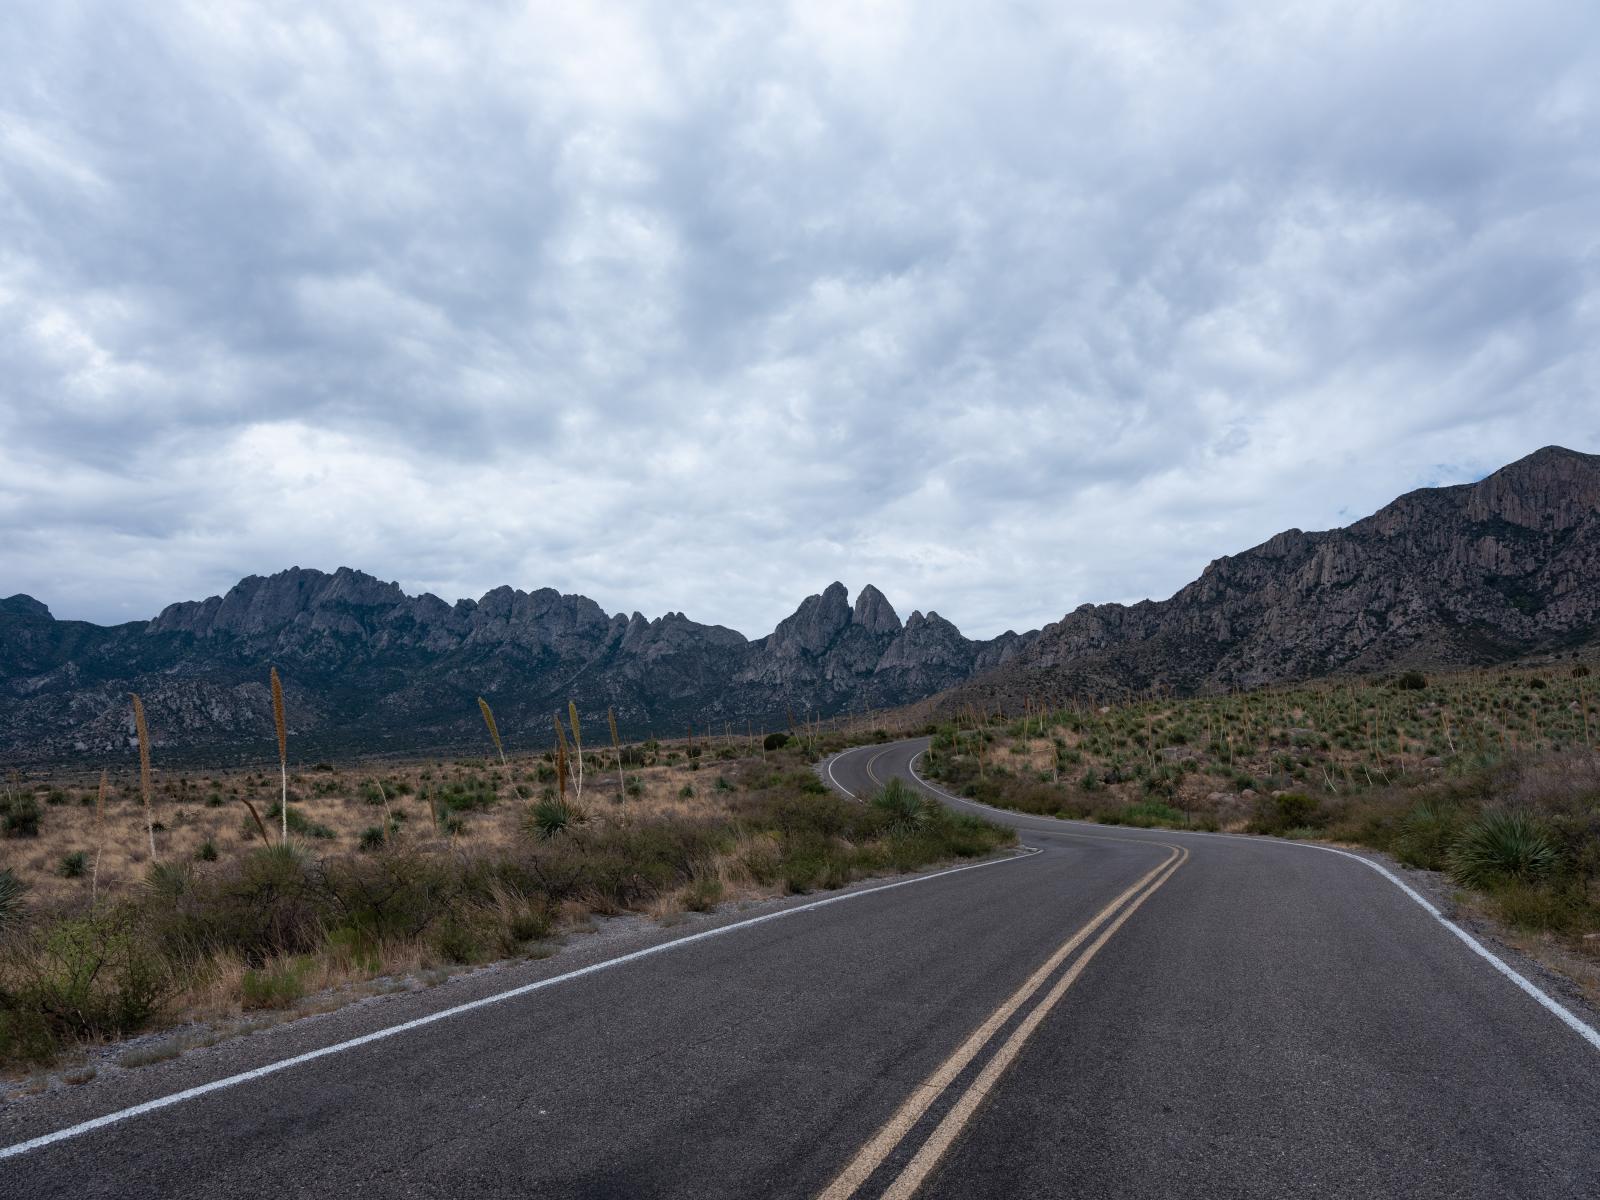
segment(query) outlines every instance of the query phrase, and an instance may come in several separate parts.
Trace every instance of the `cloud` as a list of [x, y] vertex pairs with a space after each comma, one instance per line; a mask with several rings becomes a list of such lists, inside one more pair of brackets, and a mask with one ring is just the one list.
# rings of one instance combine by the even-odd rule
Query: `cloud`
[[789, 5], [22, 4], [0, 52], [0, 592], [30, 591], [62, 615], [124, 621], [287, 565], [351, 565], [453, 598], [506, 582], [586, 592], [611, 610], [682, 611], [758, 635], [832, 578], [880, 585], [900, 610], [936, 608], [976, 635], [1039, 625], [1081, 602], [1168, 595], [1207, 563], [1286, 528], [1340, 525], [1414, 486], [1470, 479], [1550, 441], [1600, 451], [1599, 17], [1571, 4], [1456, 4], [1445, 18], [1405, 6], [1201, 4], [833, 4]]

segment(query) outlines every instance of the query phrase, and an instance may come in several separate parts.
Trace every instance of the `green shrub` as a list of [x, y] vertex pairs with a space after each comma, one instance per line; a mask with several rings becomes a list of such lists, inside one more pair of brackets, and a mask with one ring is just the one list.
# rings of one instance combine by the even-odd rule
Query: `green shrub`
[[1503, 809], [1488, 811], [1462, 832], [1449, 851], [1448, 866], [1452, 877], [1465, 886], [1487, 889], [1511, 881], [1531, 883], [1547, 878], [1556, 869], [1558, 858], [1554, 842], [1541, 822], [1521, 810]]
[[1448, 853], [1462, 826], [1462, 817], [1459, 809], [1450, 805], [1424, 802], [1413, 807], [1401, 821], [1392, 842], [1392, 849], [1399, 861], [1408, 866], [1433, 870], [1443, 870], [1448, 864]]
[[258, 968], [246, 969], [241, 986], [243, 1006], [248, 1009], [288, 1009], [305, 994], [305, 979], [311, 965], [307, 959], [294, 957], [271, 961]]
[[766, 735], [763, 741], [763, 749], [770, 752], [784, 748], [790, 741], [789, 735], [784, 732], [774, 732]]
[[371, 826], [363, 829], [359, 837], [359, 848], [363, 851], [374, 851], [382, 848], [386, 840], [385, 830], [380, 826]]
[[1147, 828], [1186, 824], [1184, 813], [1169, 805], [1153, 799], [1125, 806], [1120, 809], [1103, 811], [1097, 814], [1097, 820], [1102, 823]]
[[1395, 681], [1395, 687], [1402, 690], [1424, 690], [1427, 686], [1427, 680], [1425, 675], [1419, 671], [1411, 670], [1401, 674]]
[[75, 851], [62, 856], [58, 865], [59, 874], [64, 878], [71, 879], [81, 878], [87, 871], [87, 854], [82, 851]]
[[698, 872], [685, 890], [683, 897], [684, 907], [691, 911], [700, 912], [710, 912], [723, 898], [724, 890], [721, 880], [716, 875], [709, 872]]
[[156, 954], [138, 937], [124, 913], [63, 918], [34, 932], [22, 945], [13, 947], [12, 985], [0, 999], [6, 1009], [35, 1011], [47, 1030], [55, 1039], [113, 1037], [140, 1029], [155, 1015], [167, 991], [167, 977]]
[[8, 798], [0, 798], [0, 825], [6, 837], [38, 837], [42, 811], [35, 797], [30, 794], [18, 792]]
[[[333, 830], [327, 826], [310, 821], [292, 804], [288, 808], [287, 827], [290, 833], [322, 840], [332, 839], [336, 836]], [[280, 802], [273, 802], [263, 818], [269, 828], [281, 828], [282, 810]], [[245, 828], [246, 837], [255, 834], [253, 822], [248, 822]]]
[[1257, 797], [1255, 814], [1247, 827], [1251, 833], [1285, 836], [1307, 830], [1314, 831], [1324, 823], [1318, 802], [1307, 794], [1290, 792], [1275, 796]]
[[1563, 934], [1577, 933], [1588, 927], [1598, 915], [1576, 889], [1511, 881], [1497, 886], [1492, 894], [1494, 907], [1507, 923], [1525, 929]]
[[216, 862], [219, 856], [217, 848], [212, 840], [208, 839], [197, 849], [195, 856], [197, 861], [206, 862]]

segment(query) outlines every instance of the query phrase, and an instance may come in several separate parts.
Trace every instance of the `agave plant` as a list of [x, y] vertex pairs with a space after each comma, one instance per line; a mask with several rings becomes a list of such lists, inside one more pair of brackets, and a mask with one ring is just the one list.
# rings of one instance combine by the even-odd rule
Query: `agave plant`
[[888, 830], [895, 835], [913, 834], [926, 826], [931, 815], [928, 804], [920, 794], [899, 779], [891, 779], [871, 801], [872, 806], [888, 814]]
[[542, 799], [532, 807], [527, 818], [531, 832], [541, 840], [548, 840], [585, 822], [586, 818], [582, 810], [558, 797]]
[[1489, 811], [1465, 830], [1452, 847], [1449, 856], [1450, 874], [1461, 884], [1472, 887], [1487, 887], [1509, 880], [1535, 882], [1548, 876], [1556, 867], [1558, 850], [1542, 824], [1528, 813], [1512, 809]]

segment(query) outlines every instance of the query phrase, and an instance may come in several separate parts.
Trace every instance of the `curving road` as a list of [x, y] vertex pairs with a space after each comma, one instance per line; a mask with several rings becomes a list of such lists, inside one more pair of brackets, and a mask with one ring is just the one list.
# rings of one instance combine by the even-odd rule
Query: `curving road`
[[[725, 913], [682, 931], [649, 930], [420, 994], [334, 1014], [0, 1110], [0, 1196], [162, 1196], [921, 1197], [1592, 1197], [1600, 1194], [1600, 1036], [1565, 1008], [1531, 994], [1384, 876], [1350, 857], [1281, 842], [1099, 827], [984, 811], [1017, 829], [1030, 853], [767, 910]], [[835, 786], [862, 795], [893, 775], [911, 778], [921, 741], [850, 750], [827, 765]]]

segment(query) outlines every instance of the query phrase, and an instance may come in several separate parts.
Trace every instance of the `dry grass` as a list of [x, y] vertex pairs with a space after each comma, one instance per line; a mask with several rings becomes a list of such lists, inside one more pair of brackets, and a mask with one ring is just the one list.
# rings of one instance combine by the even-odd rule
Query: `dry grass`
[[[454, 840], [459, 849], [488, 850], [510, 846], [522, 837], [523, 805], [556, 783], [540, 781], [540, 768], [552, 769], [545, 755], [509, 756], [506, 767], [476, 759], [389, 762], [302, 770], [287, 777], [290, 812], [333, 833], [331, 838], [290, 837], [322, 854], [358, 850], [363, 831], [384, 825], [386, 812], [399, 819], [404, 836], [425, 844], [445, 840], [434, 835], [427, 793], [436, 796], [452, 785], [488, 784], [500, 802], [463, 815], [464, 831]], [[51, 907], [90, 897], [94, 873], [64, 879], [59, 868], [64, 857], [82, 851], [90, 862], [101, 845], [97, 885], [101, 898], [114, 898], [140, 886], [151, 863], [147, 817], [135, 768], [109, 774], [104, 798], [98, 784], [69, 771], [35, 771], [18, 786], [32, 792], [43, 810], [39, 837], [0, 841], [10, 865], [29, 888], [29, 904]], [[223, 865], [263, 843], [241, 799], [264, 811], [279, 802], [282, 783], [263, 771], [197, 772], [151, 770], [156, 856], [160, 861], [196, 861], [208, 842]], [[641, 818], [713, 816], [725, 810], [715, 785], [720, 771], [732, 776], [753, 760], [713, 760], [692, 771], [680, 746], [663, 745], [655, 764], [622, 768], [638, 793], [622, 797], [614, 760], [596, 765], [596, 751], [586, 750], [590, 764], [612, 768], [588, 773], [583, 812], [594, 826]], [[378, 799], [375, 785], [382, 787], [388, 803]], [[680, 794], [686, 785], [695, 791], [691, 798]]]

